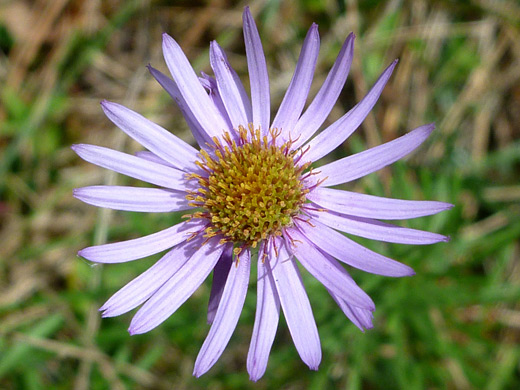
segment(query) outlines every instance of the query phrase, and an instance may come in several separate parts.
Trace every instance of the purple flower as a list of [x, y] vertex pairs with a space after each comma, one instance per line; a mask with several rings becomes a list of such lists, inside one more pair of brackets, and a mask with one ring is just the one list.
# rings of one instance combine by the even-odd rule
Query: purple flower
[[210, 63], [215, 75], [197, 77], [177, 42], [168, 35], [163, 36], [164, 56], [173, 80], [150, 66], [150, 72], [178, 104], [200, 147], [199, 151], [159, 126], [119, 104], [103, 101], [102, 107], [109, 119], [148, 150], [134, 156], [94, 145], [76, 145], [72, 148], [84, 160], [160, 187], [93, 186], [76, 189], [73, 196], [92, 205], [120, 210], [147, 212], [168, 212], [187, 210], [186, 221], [162, 231], [138, 239], [84, 248], [78, 255], [100, 264], [126, 262], [169, 250], [159, 261], [112, 296], [101, 308], [104, 317], [118, 316], [142, 305], [131, 322], [129, 332], [134, 335], [147, 332], [159, 325], [179, 308], [213, 271], [213, 280], [207, 315], [211, 327], [195, 363], [194, 375], [198, 377], [208, 371], [223, 352], [237, 324], [246, 297], [252, 257], [258, 261], [257, 308], [247, 365], [251, 380], [257, 380], [264, 374], [282, 308], [295, 346], [303, 361], [315, 371], [321, 359], [320, 340], [310, 304], [302, 282], [297, 261], [322, 283], [347, 317], [361, 330], [371, 328], [375, 305], [369, 296], [360, 289], [340, 262], [371, 273], [396, 277], [414, 275], [412, 268], [360, 246], [339, 231], [375, 240], [418, 245], [447, 241], [444, 235], [395, 226], [378, 220], [397, 220], [430, 215], [451, 208], [450, 204], [432, 201], [413, 201], [378, 197], [329, 188], [362, 177], [394, 162], [417, 148], [434, 129], [434, 124], [424, 125], [393, 141], [341, 159], [313, 170], [310, 164], [331, 152], [358, 128], [376, 102], [396, 65], [396, 60], [385, 70], [363, 100], [337, 121], [312, 138], [330, 113], [344, 84], [352, 61], [354, 34], [348, 36], [324, 84], [303, 114], [319, 51], [318, 25], [313, 24], [308, 32], [290, 85], [274, 119], [270, 120], [269, 82], [264, 54], [257, 29], [247, 6], [243, 14], [245, 43], [250, 79], [251, 99], [217, 42], [210, 43]]

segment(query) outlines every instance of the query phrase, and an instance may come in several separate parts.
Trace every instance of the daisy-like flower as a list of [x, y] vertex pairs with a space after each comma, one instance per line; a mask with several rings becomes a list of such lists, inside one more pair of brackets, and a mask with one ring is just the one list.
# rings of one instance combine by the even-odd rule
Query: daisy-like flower
[[340, 232], [381, 241], [419, 245], [447, 241], [444, 235], [395, 226], [378, 220], [399, 220], [435, 214], [452, 206], [443, 202], [390, 199], [330, 188], [360, 178], [400, 159], [418, 147], [434, 129], [434, 124], [422, 126], [395, 140], [322, 166], [313, 170], [311, 164], [341, 145], [359, 126], [375, 104], [396, 65], [396, 60], [385, 70], [365, 97], [346, 114], [313, 138], [333, 107], [345, 82], [352, 61], [354, 34], [348, 36], [328, 76], [312, 102], [302, 114], [311, 84], [319, 50], [318, 28], [314, 23], [307, 33], [293, 77], [277, 113], [271, 123], [268, 73], [260, 38], [250, 11], [246, 6], [243, 16], [244, 37], [250, 80], [251, 99], [217, 42], [211, 42], [210, 63], [215, 76], [197, 76], [177, 42], [167, 34], [163, 34], [163, 53], [173, 80], [150, 66], [150, 72], [178, 104], [201, 149], [196, 149], [137, 113], [115, 103], [103, 101], [102, 108], [112, 122], [147, 149], [134, 156], [94, 145], [76, 145], [72, 148], [84, 160], [160, 187], [93, 186], [76, 189], [73, 196], [87, 203], [100, 207], [141, 212], [171, 212], [188, 209], [185, 221], [162, 231], [143, 237], [122, 242], [89, 247], [78, 252], [80, 256], [97, 263], [122, 263], [170, 250], [150, 268], [114, 294], [101, 308], [103, 317], [118, 316], [142, 305], [131, 321], [129, 332], [133, 335], [150, 331], [168, 318], [184, 303], [213, 271], [207, 318], [211, 327], [195, 362], [194, 375], [198, 377], [208, 371], [222, 354], [238, 322], [248, 287], [252, 259], [257, 261], [257, 309], [247, 363], [251, 380], [257, 381], [264, 373], [282, 309], [296, 348], [303, 361], [315, 371], [322, 359], [319, 335], [297, 262], [322, 283], [347, 317], [361, 330], [371, 328], [375, 305], [371, 299], [354, 281], [341, 263], [372, 273], [396, 277], [414, 275], [412, 268], [361, 246]]

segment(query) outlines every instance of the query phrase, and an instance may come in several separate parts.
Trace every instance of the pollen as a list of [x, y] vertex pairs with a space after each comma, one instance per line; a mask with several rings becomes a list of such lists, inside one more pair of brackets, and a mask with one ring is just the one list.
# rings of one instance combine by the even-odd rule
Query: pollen
[[308, 190], [303, 187], [301, 175], [308, 168], [308, 164], [297, 165], [297, 150], [291, 150], [292, 140], [277, 146], [279, 131], [271, 128], [268, 135], [262, 136], [260, 130], [255, 128], [250, 124], [247, 129], [241, 125], [237, 132], [238, 136], [233, 138], [229, 133], [225, 133], [223, 143], [215, 138], [211, 151], [201, 151], [197, 165], [207, 173], [207, 177], [200, 175], [189, 175], [190, 179], [197, 180], [199, 188], [187, 195], [190, 205], [201, 209], [189, 216], [193, 218], [205, 218], [209, 222], [205, 232], [206, 237], [222, 236], [222, 242], [233, 242], [237, 256], [246, 247], [256, 247], [259, 242], [273, 236], [281, 236], [283, 228], [291, 225], [293, 218], [300, 213], [300, 208], [304, 204]]

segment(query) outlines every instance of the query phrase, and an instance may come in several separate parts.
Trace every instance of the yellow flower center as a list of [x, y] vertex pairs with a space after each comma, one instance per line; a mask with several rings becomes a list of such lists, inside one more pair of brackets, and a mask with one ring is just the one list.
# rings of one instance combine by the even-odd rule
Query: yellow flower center
[[207, 173], [208, 177], [192, 174], [188, 177], [197, 179], [200, 187], [186, 196], [192, 207], [200, 207], [203, 211], [192, 213], [191, 218], [206, 218], [211, 222], [204, 232], [207, 237], [223, 235], [222, 242], [233, 242], [235, 246], [235, 253], [239, 254], [244, 247], [256, 247], [259, 242], [273, 235], [280, 236], [283, 227], [291, 225], [293, 217], [298, 214], [308, 192], [303, 186], [300, 175], [309, 165], [296, 166], [294, 159], [297, 151], [291, 150], [292, 141], [288, 141], [280, 146], [276, 146], [276, 139], [280, 133], [272, 129], [267, 136], [261, 136], [260, 129], [255, 129], [250, 124], [248, 130], [241, 126], [238, 130], [238, 141], [233, 140], [228, 132], [223, 136], [226, 145], [222, 145], [218, 139], [214, 139], [214, 153], [210, 154], [202, 149], [200, 153], [200, 160], [196, 163]]

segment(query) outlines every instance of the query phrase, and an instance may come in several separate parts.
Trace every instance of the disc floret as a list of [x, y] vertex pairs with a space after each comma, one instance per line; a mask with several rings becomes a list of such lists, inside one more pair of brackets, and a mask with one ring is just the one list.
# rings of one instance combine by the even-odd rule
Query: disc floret
[[280, 236], [283, 228], [292, 224], [292, 218], [298, 214], [308, 192], [303, 186], [301, 176], [308, 164], [298, 166], [294, 159], [299, 150], [291, 150], [292, 141], [288, 141], [279, 146], [276, 141], [281, 132], [276, 129], [271, 129], [268, 136], [262, 136], [260, 130], [250, 125], [246, 128], [239, 126], [237, 140], [233, 140], [229, 133], [224, 133], [225, 146], [215, 137], [212, 154], [202, 149], [197, 164], [207, 173], [207, 177], [193, 174], [189, 177], [198, 179], [199, 187], [196, 191], [190, 192], [187, 196], [191, 206], [203, 209], [190, 215], [194, 218], [205, 218], [210, 222], [204, 233], [208, 237], [222, 235], [222, 242], [232, 242], [236, 244], [235, 253], [239, 253], [244, 247], [256, 247], [259, 242], [273, 236]]

